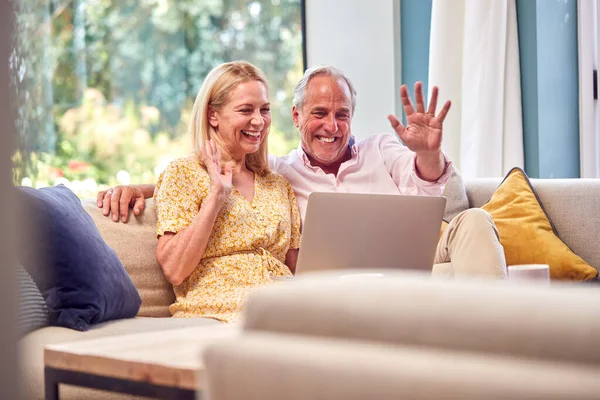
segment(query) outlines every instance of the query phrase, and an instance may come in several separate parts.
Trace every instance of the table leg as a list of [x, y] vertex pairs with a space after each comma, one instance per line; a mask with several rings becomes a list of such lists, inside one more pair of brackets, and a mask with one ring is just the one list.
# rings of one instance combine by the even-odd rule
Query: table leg
[[45, 400], [59, 400], [59, 383], [63, 384], [102, 390], [129, 394], [160, 399], [177, 400], [198, 400], [202, 397], [195, 390], [155, 385], [148, 382], [134, 381], [71, 371], [56, 369], [49, 367], [45, 367]]
[[59, 400], [59, 383], [55, 374], [53, 370], [45, 367], [45, 400]]

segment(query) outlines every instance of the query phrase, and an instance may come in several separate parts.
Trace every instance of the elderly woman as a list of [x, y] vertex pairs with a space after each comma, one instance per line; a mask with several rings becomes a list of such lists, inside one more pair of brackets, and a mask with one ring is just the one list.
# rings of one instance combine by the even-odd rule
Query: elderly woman
[[169, 308], [174, 317], [208, 316], [228, 323], [235, 320], [246, 297], [253, 288], [270, 283], [277, 277], [291, 276], [294, 271], [300, 239], [300, 218], [295, 196], [290, 184], [283, 176], [270, 172], [268, 165], [267, 142], [271, 120], [267, 80], [258, 68], [246, 62], [229, 62], [216, 67], [207, 76], [196, 98], [188, 131], [193, 143], [193, 155], [172, 162], [160, 177], [154, 194], [158, 219], [157, 229], [158, 243], [156, 255], [167, 279], [173, 284], [177, 300]]

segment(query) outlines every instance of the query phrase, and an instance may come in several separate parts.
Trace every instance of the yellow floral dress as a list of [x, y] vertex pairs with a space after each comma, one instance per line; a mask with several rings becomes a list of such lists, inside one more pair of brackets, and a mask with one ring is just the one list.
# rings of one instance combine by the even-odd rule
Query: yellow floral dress
[[[294, 192], [286, 178], [277, 174], [262, 176], [255, 174], [254, 195], [252, 204], [234, 188], [217, 216], [212, 232], [199, 265], [180, 285], [174, 286], [176, 301], [169, 307], [173, 317], [207, 317], [229, 322], [235, 321], [247, 296], [252, 289], [273, 282], [273, 277], [292, 275], [284, 261], [288, 249], [298, 249], [300, 240], [300, 216]], [[210, 180], [208, 173], [193, 156], [173, 161], [160, 176], [154, 195], [158, 219], [156, 235], [162, 235], [166, 232], [178, 233], [191, 223], [209, 192]]]

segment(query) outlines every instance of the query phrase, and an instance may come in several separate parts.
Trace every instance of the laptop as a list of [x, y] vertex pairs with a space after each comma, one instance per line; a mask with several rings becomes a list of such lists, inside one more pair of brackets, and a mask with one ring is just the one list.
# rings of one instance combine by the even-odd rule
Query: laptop
[[296, 269], [296, 275], [319, 271], [327, 271], [349, 269], [390, 269], [431, 270], [432, 268], [446, 202], [446, 197], [430, 196], [410, 196], [383, 194], [327, 193], [314, 192], [309, 195]]

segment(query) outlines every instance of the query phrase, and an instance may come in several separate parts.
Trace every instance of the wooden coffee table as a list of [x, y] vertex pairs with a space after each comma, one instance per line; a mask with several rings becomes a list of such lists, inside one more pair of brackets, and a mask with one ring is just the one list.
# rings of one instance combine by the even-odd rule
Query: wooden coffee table
[[114, 336], [55, 345], [46, 346], [44, 355], [45, 361], [45, 395], [47, 400], [59, 400], [59, 383], [149, 397], [164, 399], [195, 399], [197, 391], [204, 387], [204, 367], [201, 356], [202, 351], [209, 343], [234, 337], [240, 332], [240, 326], [223, 324], [166, 330]]

